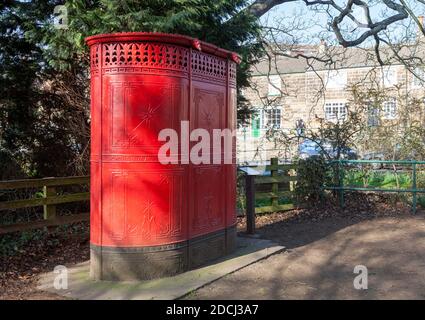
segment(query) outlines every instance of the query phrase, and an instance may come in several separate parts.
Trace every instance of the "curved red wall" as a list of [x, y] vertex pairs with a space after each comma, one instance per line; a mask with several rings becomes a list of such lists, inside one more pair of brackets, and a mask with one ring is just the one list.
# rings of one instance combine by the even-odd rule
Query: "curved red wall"
[[[236, 129], [236, 66], [237, 56], [229, 52], [185, 36], [149, 33], [120, 33], [88, 37], [87, 42], [90, 47], [91, 69], [91, 269], [93, 278], [111, 280], [146, 279], [170, 275], [184, 271], [225, 254], [235, 248], [235, 211], [236, 191], [235, 138], [232, 143], [232, 164], [177, 164], [161, 165], [158, 160], [158, 150], [164, 142], [157, 141], [160, 129], [173, 128], [180, 134], [181, 121], [189, 121], [190, 129], [203, 128], [212, 134], [213, 129]], [[180, 147], [178, 157], [183, 156]]]

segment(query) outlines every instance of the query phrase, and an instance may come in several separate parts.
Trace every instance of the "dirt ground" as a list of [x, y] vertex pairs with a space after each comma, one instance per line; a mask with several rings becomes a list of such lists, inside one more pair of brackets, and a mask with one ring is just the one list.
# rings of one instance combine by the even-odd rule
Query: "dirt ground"
[[[425, 211], [420, 211], [415, 215], [411, 215], [409, 207], [402, 203], [393, 202], [392, 198], [383, 198], [371, 196], [347, 197], [347, 206], [343, 211], [334, 203], [327, 203], [323, 206], [318, 205], [312, 208], [258, 216], [256, 220], [258, 234], [263, 238], [270, 239], [286, 247], [285, 251], [246, 267], [188, 295], [185, 299], [425, 299]], [[60, 299], [62, 297], [35, 290], [35, 285], [41, 272], [51, 271], [54, 266], [59, 264], [70, 265], [87, 260], [89, 255], [89, 247], [87, 238], [56, 239], [53, 235], [42, 241], [34, 240], [22, 252], [9, 258], [0, 260], [0, 299]], [[365, 265], [368, 270], [368, 290], [354, 290], [353, 282], [356, 275], [352, 271], [356, 265]], [[245, 219], [240, 217], [238, 225], [239, 232], [245, 230]]]
[[52, 232], [37, 232], [30, 237], [28, 234], [24, 237], [28, 237], [24, 244], [18, 242], [25, 235], [19, 236], [18, 234], [10, 235], [6, 235], [5, 238], [0, 238], [0, 243], [16, 244], [13, 254], [0, 256], [0, 300], [26, 300], [31, 299], [42, 300], [61, 299], [60, 296], [40, 291], [36, 289], [39, 274], [52, 271], [56, 265], [64, 265], [68, 266], [85, 261], [89, 259], [89, 249], [88, 224], [84, 223], [80, 223], [72, 226], [65, 230], [52, 230]]
[[[227, 276], [189, 295], [186, 299], [396, 299], [425, 299], [425, 215], [421, 213], [415, 216], [405, 215], [394, 217], [380, 217], [369, 219], [353, 219], [346, 217], [327, 218], [321, 221], [292, 223], [276, 222], [260, 227], [257, 232], [264, 238], [272, 239], [286, 247], [286, 251], [270, 257]], [[355, 265], [365, 265], [368, 271], [368, 290], [354, 290], [353, 281], [356, 276], [353, 272]]]

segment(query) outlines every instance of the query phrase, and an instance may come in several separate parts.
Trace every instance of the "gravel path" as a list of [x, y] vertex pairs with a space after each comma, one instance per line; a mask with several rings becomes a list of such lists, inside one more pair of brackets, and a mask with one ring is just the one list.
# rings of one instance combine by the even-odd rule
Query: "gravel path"
[[[286, 247], [286, 251], [247, 267], [223, 278], [189, 295], [187, 299], [360, 299], [425, 299], [425, 217], [422, 213], [415, 216], [409, 214], [398, 217], [384, 217], [361, 220], [333, 217], [314, 222], [289, 223], [276, 221], [260, 228], [259, 232], [264, 237], [275, 240]], [[354, 290], [353, 282], [355, 275], [352, 271], [356, 265], [365, 265], [368, 269], [368, 290]]]

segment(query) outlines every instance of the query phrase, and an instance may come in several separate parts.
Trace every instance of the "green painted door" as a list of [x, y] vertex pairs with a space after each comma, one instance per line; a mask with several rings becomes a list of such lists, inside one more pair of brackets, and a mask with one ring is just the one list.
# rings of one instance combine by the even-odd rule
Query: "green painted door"
[[257, 138], [260, 136], [260, 117], [257, 115], [256, 114], [253, 118], [252, 123], [252, 137]]

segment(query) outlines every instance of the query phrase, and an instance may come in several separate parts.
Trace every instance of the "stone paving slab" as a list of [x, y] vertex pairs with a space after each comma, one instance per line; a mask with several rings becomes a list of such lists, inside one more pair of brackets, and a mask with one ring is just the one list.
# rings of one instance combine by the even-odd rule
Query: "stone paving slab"
[[89, 278], [89, 261], [73, 266], [68, 268], [68, 289], [57, 290], [53, 286], [54, 278], [58, 275], [52, 272], [44, 274], [40, 277], [38, 289], [61, 295], [68, 298], [86, 300], [150, 300], [154, 299], [165, 300], [178, 299], [210, 283], [227, 275], [276, 253], [283, 251], [284, 247], [268, 240], [244, 237], [237, 237], [237, 250], [233, 253], [225, 257], [219, 259], [203, 267], [174, 276], [160, 279], [144, 281], [128, 281], [122, 282], [100, 281], [94, 281]]

